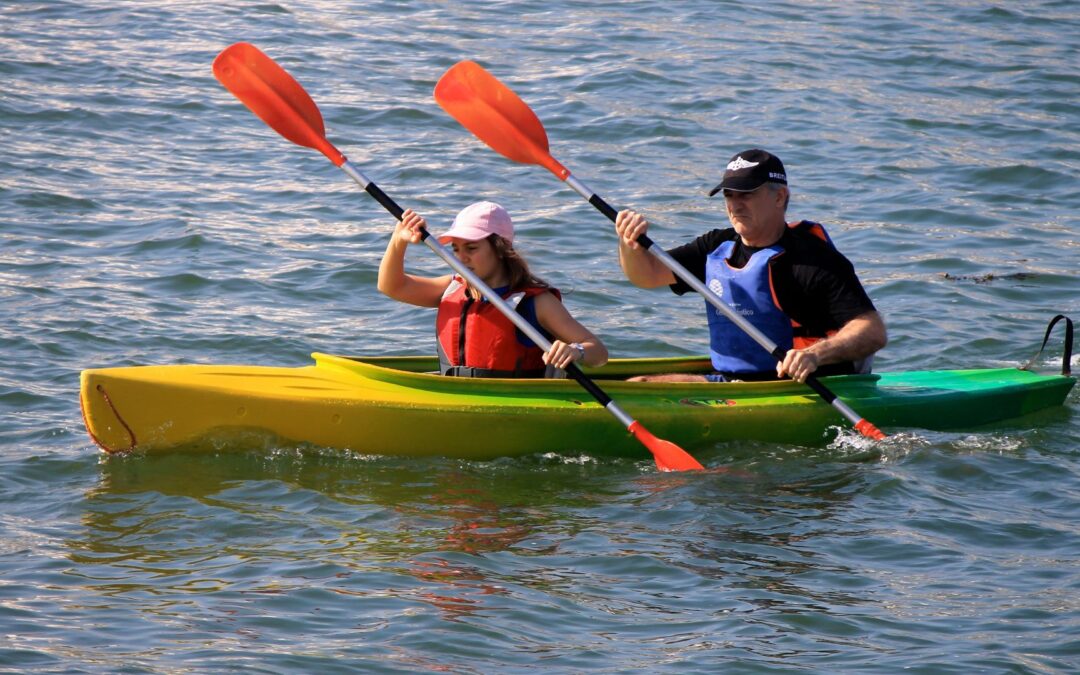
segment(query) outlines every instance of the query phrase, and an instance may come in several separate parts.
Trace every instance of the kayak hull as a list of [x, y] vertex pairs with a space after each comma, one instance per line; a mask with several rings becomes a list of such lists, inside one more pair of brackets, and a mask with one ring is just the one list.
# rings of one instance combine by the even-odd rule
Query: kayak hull
[[[385, 357], [349, 358], [316, 353], [314, 365], [293, 368], [201, 365], [140, 366], [86, 370], [82, 373], [80, 399], [90, 437], [107, 452], [162, 452], [176, 449], [217, 451], [303, 444], [374, 454], [420, 457], [433, 456], [480, 459], [550, 452], [636, 457], [646, 452], [625, 428], [573, 381], [446, 378], [426, 372], [438, 366], [432, 357]], [[690, 450], [733, 439], [805, 445], [825, 444], [846, 421], [804, 385], [788, 381], [752, 383], [638, 383], [625, 381], [626, 376], [642, 373], [708, 371], [707, 359], [616, 359], [600, 370], [587, 371], [620, 406], [657, 436]], [[823, 378], [823, 382], [860, 414], [881, 428], [966, 429], [1002, 421], [1063, 404], [1076, 378], [1007, 368], [999, 369], [907, 372]]]

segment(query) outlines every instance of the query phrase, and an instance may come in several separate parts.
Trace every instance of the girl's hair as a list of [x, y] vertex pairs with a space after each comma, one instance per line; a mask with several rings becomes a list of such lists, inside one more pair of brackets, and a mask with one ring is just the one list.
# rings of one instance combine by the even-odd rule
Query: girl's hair
[[[550, 284], [532, 274], [525, 259], [515, 250], [509, 241], [497, 234], [491, 234], [486, 238], [493, 248], [496, 255], [505, 267], [509, 281], [510, 290], [517, 290], [525, 286], [535, 286], [543, 288], [550, 288]], [[478, 300], [480, 296], [479, 291], [470, 287], [469, 294]]]

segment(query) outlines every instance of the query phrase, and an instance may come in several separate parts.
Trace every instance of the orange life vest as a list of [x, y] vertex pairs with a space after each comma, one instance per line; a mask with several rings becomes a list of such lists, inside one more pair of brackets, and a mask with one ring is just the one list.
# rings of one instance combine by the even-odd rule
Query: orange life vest
[[[473, 377], [489, 377], [538, 378], [552, 375], [552, 370], [542, 360], [543, 351], [525, 335], [493, 304], [485, 300], [475, 300], [466, 295], [466, 285], [460, 277], [455, 276], [443, 295], [438, 308], [436, 323], [440, 370], [443, 375]], [[547, 338], [551, 337], [539, 324], [535, 315], [534, 298], [545, 292], [551, 292], [558, 298], [562, 297], [556, 288], [530, 286], [514, 292], [499, 289], [500, 296]]]

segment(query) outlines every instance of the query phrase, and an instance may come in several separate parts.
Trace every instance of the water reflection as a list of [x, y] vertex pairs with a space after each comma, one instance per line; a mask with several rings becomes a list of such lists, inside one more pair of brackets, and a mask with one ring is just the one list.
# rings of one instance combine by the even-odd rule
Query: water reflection
[[[554, 506], [580, 504], [582, 488], [564, 479], [580, 470], [541, 460], [527, 472], [511, 464], [364, 457], [346, 453], [288, 449], [269, 453], [178, 454], [103, 458], [100, 483], [86, 494], [81, 536], [68, 542], [68, 551], [84, 582], [102, 594], [171, 596], [295, 595], [307, 586], [354, 598], [393, 597], [412, 605], [418, 601], [436, 608], [447, 619], [484, 608], [488, 597], [503, 593], [501, 584], [473, 562], [478, 556], [510, 550], [550, 523]], [[561, 477], [550, 482], [536, 479], [553, 468]]]
[[[867, 589], [879, 581], [835, 551], [874, 545], [882, 536], [860, 516], [859, 499], [883, 480], [879, 464], [851, 458], [843, 448], [804, 459], [793, 449], [737, 444], [715, 450], [733, 471], [690, 475], [654, 473], [648, 461], [594, 464], [535, 458], [482, 463], [361, 457], [338, 452], [284, 450], [268, 454], [176, 455], [104, 459], [99, 483], [86, 494], [80, 535], [66, 542], [75, 577], [94, 597], [111, 596], [136, 609], [141, 624], [178, 627], [186, 634], [236, 642], [277, 640], [301, 631], [311, 640], [339, 641], [344, 626], [383, 645], [431, 631], [478, 631], [493, 640], [552, 639], [600, 651], [611, 636], [631, 634], [667, 645], [674, 655], [731, 642], [760, 658], [776, 658], [780, 645], [792, 654], [863, 645], [849, 633], [851, 612], [872, 615], [883, 610]], [[435, 651], [427, 650], [424, 668], [442, 667]], [[402, 648], [403, 663], [417, 654]]]

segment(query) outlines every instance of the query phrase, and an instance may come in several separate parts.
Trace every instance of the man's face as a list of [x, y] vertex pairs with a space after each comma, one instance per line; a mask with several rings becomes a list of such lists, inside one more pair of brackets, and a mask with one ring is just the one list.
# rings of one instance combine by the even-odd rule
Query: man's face
[[784, 219], [784, 206], [787, 194], [786, 186], [773, 190], [764, 184], [752, 192], [738, 192], [730, 190], [723, 191], [729, 219], [738, 234], [747, 245], [758, 247], [771, 245], [781, 236], [786, 226]]

